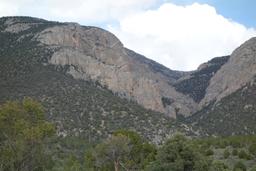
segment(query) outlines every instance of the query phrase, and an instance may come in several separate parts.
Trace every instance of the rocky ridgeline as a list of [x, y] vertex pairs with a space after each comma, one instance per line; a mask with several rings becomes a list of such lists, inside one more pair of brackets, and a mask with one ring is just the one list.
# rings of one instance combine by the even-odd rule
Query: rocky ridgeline
[[204, 98], [200, 103], [201, 106], [208, 104], [212, 101], [216, 100], [218, 101], [227, 96], [233, 93], [239, 89], [244, 86], [249, 82], [253, 81], [256, 73], [256, 38], [251, 38], [251, 39], [247, 41], [233, 52], [230, 57], [229, 61], [219, 70], [217, 72], [212, 78], [208, 87], [207, 86], [206, 94]]
[[165, 113], [169, 116], [175, 118], [177, 114], [189, 115], [196, 111], [197, 105], [192, 98], [177, 91], [175, 89], [172, 85], [176, 80], [184, 74], [184, 72], [172, 71], [158, 64], [145, 59], [137, 59], [140, 58], [144, 58], [129, 50], [123, 47], [122, 43], [112, 34], [99, 28], [91, 27], [84, 27], [74, 23], [68, 23], [68, 24], [49, 27], [33, 37], [44, 45], [57, 49], [48, 62], [53, 65], [68, 66], [68, 70], [67, 73], [78, 79], [97, 81], [97, 82], [111, 90], [118, 95], [137, 102], [146, 108]]
[[[130, 100], [118, 96], [97, 81], [93, 81], [88, 77], [81, 79], [70, 74], [72, 66], [76, 69], [80, 66], [71, 65], [51, 64], [51, 60], [63, 50], [60, 46], [55, 45], [49, 46], [38, 41], [42, 31], [50, 27], [68, 25], [62, 23], [42, 21], [34, 18], [24, 17], [0, 18], [0, 105], [8, 100], [20, 100], [26, 97], [30, 97], [41, 102], [46, 110], [47, 119], [56, 124], [57, 128], [57, 132], [59, 136], [77, 136], [92, 142], [98, 141], [101, 138], [106, 138], [114, 131], [120, 129], [126, 129], [133, 130], [155, 143], [161, 143], [164, 139], [178, 130], [183, 129], [185, 126], [177, 124], [168, 117], [161, 113], [146, 109]], [[32, 25], [34, 26], [23, 27], [19, 31], [22, 22], [25, 25]], [[20, 25], [14, 31], [8, 27], [15, 28], [16, 24]], [[160, 68], [159, 72], [167, 72]], [[146, 61], [150, 64], [154, 63], [151, 61]]]
[[228, 61], [229, 57], [230, 56], [223, 56], [225, 57], [220, 57], [214, 58], [206, 63], [200, 65], [197, 70], [193, 72], [186, 76], [182, 77], [178, 80], [177, 80], [174, 85], [176, 89], [176, 90], [188, 95], [192, 98], [198, 103], [203, 99], [206, 93], [206, 90], [209, 85], [211, 79], [215, 74], [221, 67], [223, 65]]
[[[214, 108], [213, 102], [218, 102], [225, 97], [231, 95], [244, 86], [253, 80], [256, 73], [256, 38], [252, 38], [237, 49], [230, 56], [215, 58], [201, 65], [197, 70], [189, 72], [173, 71], [126, 48], [123, 45], [114, 35], [109, 32], [99, 28], [82, 26], [75, 23], [61, 23], [26, 17], [8, 17], [0, 19], [0, 31], [6, 35], [13, 36], [19, 36], [14, 42], [22, 41], [28, 38], [30, 38], [26, 41], [37, 42], [39, 47], [43, 47], [50, 52], [41, 62], [44, 66], [53, 66], [58, 72], [60, 67], [64, 73], [71, 76], [76, 80], [92, 81], [111, 91], [115, 94], [119, 96], [142, 105], [144, 108], [149, 109], [163, 113], [173, 118], [180, 116], [190, 116], [206, 106], [210, 110], [209, 105]], [[9, 41], [8, 37], [4, 40]]]

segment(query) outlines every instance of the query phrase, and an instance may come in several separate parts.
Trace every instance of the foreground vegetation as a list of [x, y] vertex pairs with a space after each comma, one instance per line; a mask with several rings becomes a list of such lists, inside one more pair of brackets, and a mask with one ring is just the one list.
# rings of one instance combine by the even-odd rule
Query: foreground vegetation
[[87, 139], [74, 136], [60, 137], [56, 136], [55, 125], [45, 120], [43, 107], [39, 103], [26, 97], [22, 102], [15, 101], [13, 102], [7, 102], [0, 107], [0, 171], [42, 171], [47, 170], [56, 171], [60, 170], [69, 171], [92, 171], [96, 170], [105, 171], [139, 170], [154, 171], [256, 171], [256, 136], [238, 136], [210, 138], [189, 138], [182, 135], [178, 134], [165, 141], [165, 143], [159, 146], [150, 143], [135, 132], [128, 130], [117, 130], [110, 135], [107, 139], [91, 144]]

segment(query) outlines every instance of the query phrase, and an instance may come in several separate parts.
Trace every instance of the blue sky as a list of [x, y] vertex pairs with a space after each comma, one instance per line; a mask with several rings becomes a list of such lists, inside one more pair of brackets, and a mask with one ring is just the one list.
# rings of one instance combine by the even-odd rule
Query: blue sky
[[218, 13], [219, 13], [225, 17], [229, 18], [233, 20], [241, 23], [249, 27], [256, 27], [256, 1], [254, 0], [169, 0], [169, 2], [172, 2], [179, 5], [189, 5], [194, 3], [195, 2], [208, 4], [215, 7]]
[[122, 42], [125, 46], [172, 69], [179, 70], [194, 70], [202, 63], [207, 61], [214, 57], [231, 54], [234, 49], [250, 38], [256, 36], [256, 1], [254, 0], [71, 0], [0, 0], [0, 16], [13, 16], [17, 15], [38, 17], [50, 20], [70, 22], [77, 22], [83, 25], [92, 25], [101, 27], [115, 34]]

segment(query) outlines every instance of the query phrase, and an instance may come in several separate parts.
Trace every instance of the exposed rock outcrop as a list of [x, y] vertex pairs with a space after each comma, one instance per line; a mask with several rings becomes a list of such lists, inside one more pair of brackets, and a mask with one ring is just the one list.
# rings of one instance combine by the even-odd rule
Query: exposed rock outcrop
[[231, 56], [215, 58], [203, 64], [195, 71], [189, 72], [173, 71], [124, 47], [118, 38], [109, 32], [99, 28], [82, 26], [76, 23], [61, 23], [26, 17], [8, 17], [0, 19], [0, 31], [12, 34], [22, 34], [17, 40], [18, 42], [27, 37], [29, 40], [38, 42], [43, 47], [47, 47], [51, 53], [47, 58], [41, 59], [43, 64], [58, 67], [66, 68], [65, 73], [71, 75], [74, 79], [88, 80], [99, 83], [102, 86], [107, 88], [116, 94], [127, 99], [134, 101], [148, 109], [164, 113], [174, 118], [178, 115], [188, 116], [194, 113], [200, 108], [216, 100], [219, 100], [237, 90], [253, 79], [256, 73], [256, 37], [250, 40], [234, 51]]
[[234, 92], [249, 82], [253, 79], [256, 73], [256, 38], [252, 38], [246, 42], [234, 51], [231, 56], [228, 62], [219, 70], [217, 72], [212, 78], [208, 87], [206, 91], [206, 95], [202, 101], [200, 102], [201, 106], [207, 105], [209, 103], [214, 100], [218, 101], [224, 97]]
[[192, 98], [198, 103], [203, 99], [206, 94], [206, 90], [209, 84], [211, 79], [220, 68], [228, 61], [229, 57], [230, 56], [226, 56], [222, 57], [218, 57], [214, 58], [207, 62], [200, 65], [197, 70], [194, 71], [188, 75], [180, 78], [180, 79], [175, 82], [174, 86], [176, 89], [178, 91], [188, 95]]
[[[34, 36], [49, 26], [63, 25], [64, 24], [42, 22], [44, 24], [36, 25], [40, 20], [34, 18], [20, 17], [14, 18], [0, 18], [0, 106], [5, 102], [9, 100], [20, 100], [27, 96], [41, 102], [45, 109], [46, 118], [55, 124], [58, 136], [77, 136], [92, 143], [97, 142], [103, 138], [107, 138], [113, 132], [120, 129], [134, 130], [140, 134], [145, 138], [155, 143], [161, 143], [166, 137], [174, 133], [177, 127], [171, 119], [158, 112], [148, 110], [133, 102], [115, 95], [112, 92], [95, 82], [76, 79], [71, 75], [66, 73], [72, 66], [51, 65], [49, 62], [54, 54], [57, 55], [67, 48], [56, 49], [51, 46], [40, 45]], [[4, 30], [10, 26], [5, 23], [10, 19], [15, 22], [34, 23], [36, 24], [26, 30], [20, 31], [17, 26], [17, 32], [11, 32]], [[66, 52], [73, 56], [74, 48], [69, 48], [73, 51]], [[74, 61], [78, 58], [72, 58], [68, 57]], [[93, 63], [89, 58], [88, 60]]]
[[[81, 26], [75, 23], [59, 23], [28, 17], [2, 17], [0, 21], [0, 103], [8, 100], [21, 99], [26, 96], [32, 97], [42, 102], [46, 107], [48, 119], [58, 124], [58, 135], [75, 135], [79, 134], [90, 138], [93, 133], [94, 138], [106, 136], [114, 130], [122, 128], [133, 129], [142, 134], [156, 143], [160, 143], [162, 138], [168, 136], [181, 129], [190, 134], [211, 135], [250, 134], [256, 132], [255, 121], [256, 106], [255, 102], [256, 86], [255, 82], [256, 68], [256, 38], [252, 38], [236, 50], [229, 56], [215, 58], [203, 64], [195, 71], [187, 72], [173, 71], [151, 60], [124, 47], [122, 43], [112, 34], [100, 28]], [[159, 111], [173, 118], [178, 116], [178, 120], [174, 122], [169, 117], [163, 116]], [[185, 118], [181, 116], [190, 116]]]
[[[160, 65], [156, 67], [152, 66], [156, 63], [147, 61], [147, 63], [140, 61], [145, 59], [138, 60], [139, 55], [123, 47], [122, 43], [112, 34], [104, 30], [93, 27], [83, 27], [77, 24], [66, 24], [66, 25], [51, 27], [46, 29], [34, 38], [44, 44], [55, 48], [60, 48], [53, 55], [49, 61], [50, 64], [65, 66], [69, 66], [69, 72], [74, 78], [97, 81], [104, 86], [116, 93], [129, 99], [133, 100], [142, 105], [146, 108], [161, 112], [175, 118], [177, 114], [181, 114], [187, 116], [194, 112], [197, 108], [197, 105], [192, 98], [176, 91], [174, 87], [171, 86], [176, 80], [186, 73], [182, 72], [172, 71]], [[172, 103], [165, 104], [162, 100], [164, 98], [172, 99]]]

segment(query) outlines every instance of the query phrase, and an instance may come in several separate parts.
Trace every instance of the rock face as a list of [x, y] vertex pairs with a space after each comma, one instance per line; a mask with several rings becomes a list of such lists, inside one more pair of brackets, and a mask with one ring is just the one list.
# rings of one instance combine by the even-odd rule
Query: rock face
[[188, 95], [192, 98], [198, 103], [205, 97], [207, 88], [211, 79], [220, 68], [228, 61], [229, 57], [230, 56], [223, 56], [225, 57], [220, 57], [214, 58], [206, 63], [200, 65], [198, 69], [187, 76], [180, 78], [182, 79], [177, 80], [175, 84], [174, 85], [177, 91], [181, 92]]
[[256, 38], [252, 38], [246, 42], [234, 51], [231, 56], [228, 62], [219, 70], [217, 72], [212, 78], [208, 87], [207, 86], [206, 95], [204, 98], [200, 103], [201, 107], [202, 106], [209, 104], [211, 101], [216, 100], [218, 101], [224, 97], [234, 92], [249, 82], [253, 80], [256, 73]]
[[[217, 134], [222, 134], [226, 135], [244, 133], [256, 133], [255, 116], [256, 107], [255, 100], [256, 88], [255, 84], [256, 66], [256, 38], [252, 38], [233, 52], [231, 56], [217, 57], [199, 66], [197, 70], [189, 72], [173, 71], [135, 52], [124, 47], [122, 43], [112, 34], [100, 28], [81, 26], [75, 23], [64, 23], [54, 22], [28, 17], [5, 17], [0, 19], [0, 103], [7, 100], [20, 99], [25, 96], [29, 96], [41, 101], [47, 108], [48, 119], [60, 124], [58, 127], [60, 135], [73, 134], [79, 134], [91, 137], [91, 134], [98, 135], [94, 137], [107, 136], [111, 131], [122, 128], [132, 129], [136, 130], [155, 142], [160, 142], [158, 137], [166, 137], [182, 127], [194, 134], [198, 130], [208, 135]], [[176, 125], [170, 122], [170, 117], [177, 118], [190, 122], [183, 127], [179, 119]], [[237, 125], [247, 125], [245, 128]]]
[[251, 80], [256, 73], [255, 50], [256, 39], [255, 38], [248, 41], [240, 47], [230, 56], [215, 58], [203, 64], [195, 71], [189, 72], [173, 71], [126, 48], [123, 45], [114, 35], [109, 32], [99, 28], [82, 26], [75, 23], [59, 23], [38, 19], [10, 17], [1, 20], [0, 28], [3, 32], [13, 34], [21, 34], [17, 41], [31, 37], [31, 41], [37, 41], [40, 46], [47, 47], [52, 53], [42, 61], [42, 64], [52, 66], [65, 68], [65, 73], [78, 80], [93, 81], [110, 90], [117, 95], [132, 101], [134, 101], [146, 108], [163, 113], [173, 118], [178, 115], [189, 116], [197, 111], [197, 110], [213, 101], [218, 100], [234, 92]]
[[[61, 61], [70, 60], [75, 64], [80, 57], [89, 57], [84, 53], [81, 54], [72, 48], [61, 48], [58, 46], [46, 46], [36, 40], [35, 35], [41, 34], [46, 28], [57, 26], [64, 26], [60, 23], [43, 21], [33, 18], [23, 17], [0, 18], [0, 105], [9, 100], [20, 100], [26, 97], [30, 97], [42, 103], [45, 108], [47, 119], [56, 125], [58, 136], [78, 136], [91, 142], [99, 142], [99, 139], [106, 138], [113, 132], [120, 129], [134, 130], [146, 138], [157, 144], [162, 142], [166, 137], [174, 133], [177, 129], [181, 130], [169, 117], [165, 116], [161, 113], [146, 109], [134, 102], [117, 96], [97, 82], [86, 81], [78, 77], [87, 75], [76, 71], [86, 70], [78, 65], [74, 67], [76, 74], [81, 74], [76, 77], [67, 73], [72, 72], [72, 66], [68, 65], [53, 65], [49, 63], [60, 59], [54, 58], [63, 52], [68, 53], [68, 58], [64, 55]], [[90, 67], [94, 65], [94, 61], [90, 58], [80, 61], [84, 66], [84, 61], [90, 62]], [[24, 29], [23, 25], [33, 25]], [[11, 25], [7, 24], [10, 20], [13, 21]], [[9, 28], [10, 25], [15, 31]], [[160, 70], [162, 73], [166, 70]], [[69, 57], [74, 54], [73, 58]], [[93, 68], [98, 72], [97, 68]]]
[[201, 135], [220, 135], [224, 136], [231, 135], [236, 135], [255, 134], [256, 130], [255, 122], [256, 118], [255, 112], [256, 110], [256, 72], [256, 38], [251, 38], [233, 52], [226, 63], [213, 75], [207, 88], [203, 99], [201, 100], [199, 110], [190, 117], [186, 118], [187, 124], [193, 125], [194, 129], [198, 129]]
[[[169, 116], [175, 118], [177, 114], [181, 114], [187, 116], [196, 111], [197, 105], [192, 98], [176, 91], [172, 85], [177, 79], [186, 74], [185, 72], [172, 71], [135, 53], [123, 47], [122, 43], [112, 34], [104, 30], [93, 27], [85, 27], [72, 23], [61, 25], [62, 26], [49, 27], [34, 37], [37, 40], [41, 42], [41, 44], [57, 49], [48, 62], [54, 65], [67, 66], [69, 67], [68, 74], [71, 74], [75, 79], [91, 80], [96, 81], [121, 96], [137, 102], [146, 108], [165, 113]], [[162, 99], [167, 99], [168, 103]]]

